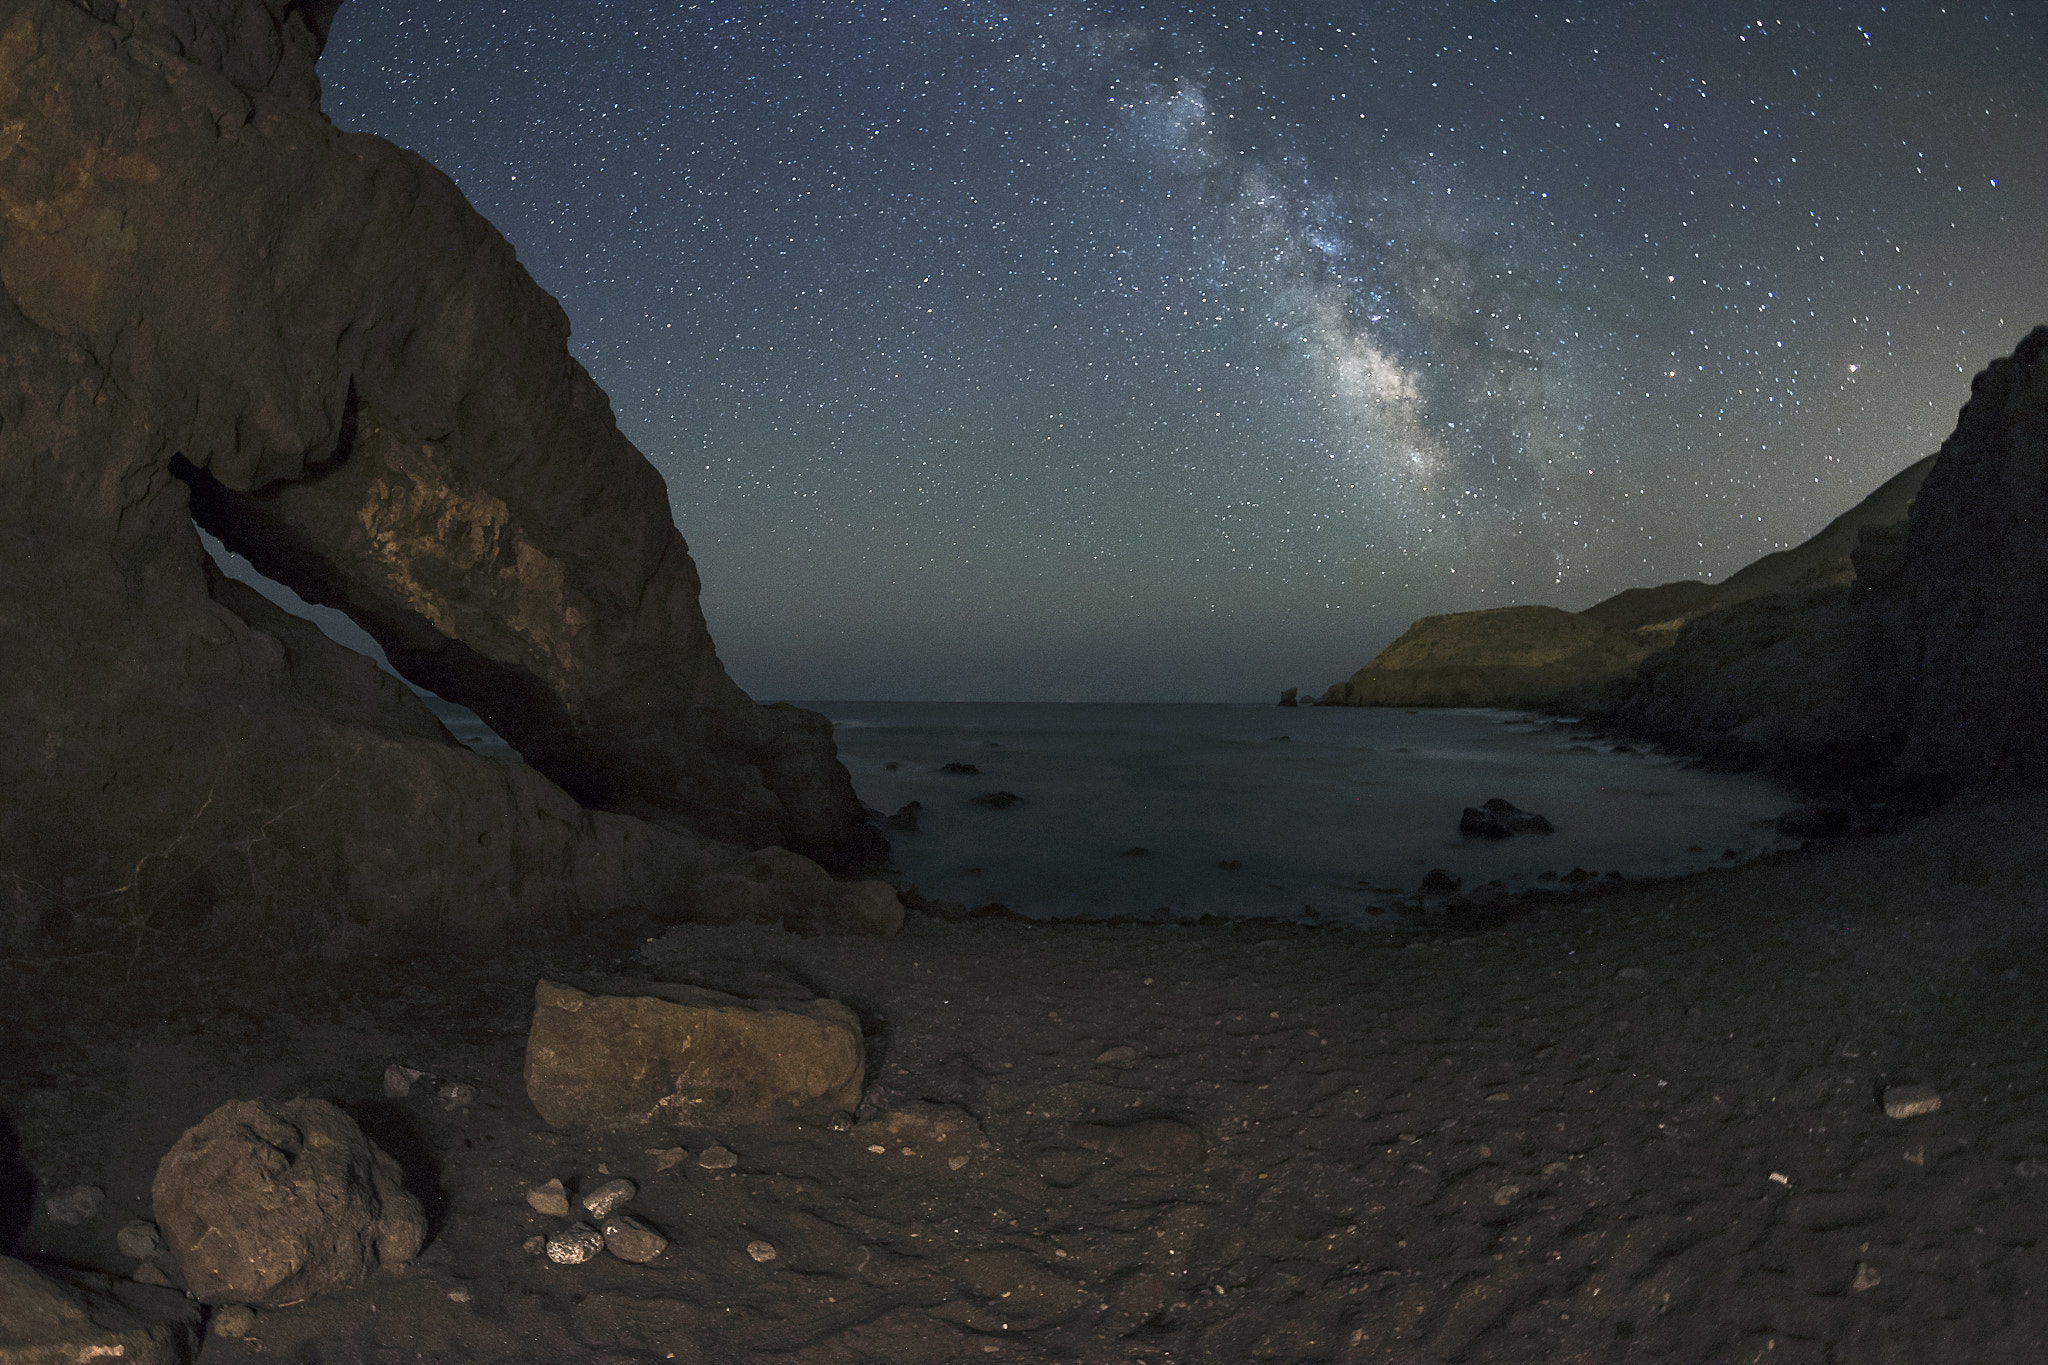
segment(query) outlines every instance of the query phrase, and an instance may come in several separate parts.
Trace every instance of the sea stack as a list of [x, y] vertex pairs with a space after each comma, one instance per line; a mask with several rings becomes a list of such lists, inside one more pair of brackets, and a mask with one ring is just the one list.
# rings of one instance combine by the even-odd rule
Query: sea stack
[[[744, 848], [783, 845], [843, 870], [881, 857], [821, 716], [752, 702], [723, 671], [698, 606], [698, 578], [659, 474], [619, 432], [604, 394], [567, 351], [568, 319], [443, 173], [387, 141], [337, 130], [321, 112], [315, 66], [332, 6], [273, 0], [21, 0], [0, 17], [0, 124], [10, 131], [0, 177], [0, 614], [6, 641], [0, 739], [1, 944], [99, 923], [173, 936], [198, 927], [325, 937], [346, 926], [495, 938], [510, 928], [655, 903]], [[359, 621], [408, 678], [481, 713], [532, 765], [487, 761], [458, 746], [410, 691], [221, 573], [201, 548], [194, 519], [275, 579]]]

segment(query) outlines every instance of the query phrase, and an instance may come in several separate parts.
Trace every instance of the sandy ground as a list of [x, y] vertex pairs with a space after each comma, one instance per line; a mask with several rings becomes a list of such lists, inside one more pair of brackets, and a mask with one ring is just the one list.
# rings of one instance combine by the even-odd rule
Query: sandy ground
[[[340, 1102], [404, 1164], [434, 1223], [422, 1260], [359, 1289], [260, 1314], [251, 1337], [207, 1339], [203, 1361], [1169, 1362], [2048, 1361], [2048, 1028], [2048, 799], [1943, 814], [1909, 832], [1526, 912], [1481, 931], [1416, 923], [1391, 931], [914, 921], [895, 941], [808, 940], [766, 930], [675, 927], [634, 951], [529, 953], [485, 962], [287, 963], [243, 975], [121, 982], [80, 968], [8, 975], [0, 1129], [0, 1236], [22, 1257], [127, 1272], [113, 1233], [146, 1207], [153, 1165], [182, 1129], [228, 1098], [314, 1094]], [[519, 1075], [533, 979], [608, 969], [737, 988], [792, 976], [855, 1007], [870, 1033], [870, 1086], [862, 1124], [598, 1137], [548, 1130], [526, 1100]], [[657, 1262], [555, 1266], [522, 1247], [561, 1223], [528, 1209], [524, 1190], [553, 1176], [588, 1189], [611, 1173], [642, 1182], [633, 1210], [675, 1239]], [[106, 1189], [108, 1209], [81, 1228], [22, 1218], [28, 1178], [40, 1194], [80, 1181]], [[480, 1088], [467, 1108], [382, 1096], [381, 1074], [394, 1061]], [[884, 1128], [888, 1111], [957, 1106], [985, 1135], [936, 1144]], [[1905, 1082], [1937, 1087], [1939, 1114], [1888, 1119], [1879, 1096]], [[655, 1169], [649, 1148], [733, 1150], [737, 1167]]]

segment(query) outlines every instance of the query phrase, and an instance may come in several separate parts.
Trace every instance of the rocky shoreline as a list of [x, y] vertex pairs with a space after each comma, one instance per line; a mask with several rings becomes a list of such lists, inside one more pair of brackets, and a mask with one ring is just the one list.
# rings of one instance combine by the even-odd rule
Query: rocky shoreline
[[[2039, 1229], [2048, 1210], [2048, 1071], [2038, 1059], [2048, 801], [2030, 798], [1951, 811], [1900, 832], [1824, 844], [1767, 863], [1521, 909], [1483, 930], [1445, 920], [1391, 933], [1269, 925], [1057, 925], [912, 916], [896, 940], [805, 938], [762, 927], [651, 926], [634, 939], [483, 959], [284, 964], [264, 982], [198, 971], [184, 990], [137, 987], [90, 1020], [67, 1008], [76, 968], [10, 969], [9, 1055], [29, 1060], [0, 1079], [35, 1199], [14, 1254], [126, 1277], [117, 1232], [150, 1212], [151, 1173], [181, 1132], [227, 1099], [308, 1094], [335, 1102], [400, 1162], [430, 1231], [418, 1260], [300, 1304], [212, 1315], [199, 1360], [372, 1361], [446, 1353], [490, 1360], [903, 1361], [1513, 1361], [1548, 1358], [2022, 1361], [2048, 1350]], [[620, 972], [752, 995], [795, 988], [846, 1003], [865, 1034], [869, 1080], [854, 1119], [594, 1134], [549, 1126], [522, 1083], [537, 978]], [[628, 1213], [666, 1241], [650, 1260], [550, 1261], [544, 1242], [563, 1225], [527, 1197], [553, 1179], [573, 1198], [619, 1178], [636, 1186]], [[50, 1217], [47, 1197], [76, 1184], [104, 1190], [104, 1207], [75, 1225]], [[1939, 1111], [1889, 1118], [1887, 1091], [1932, 1086]], [[435, 1079], [393, 1099], [385, 1072], [396, 1063]]]

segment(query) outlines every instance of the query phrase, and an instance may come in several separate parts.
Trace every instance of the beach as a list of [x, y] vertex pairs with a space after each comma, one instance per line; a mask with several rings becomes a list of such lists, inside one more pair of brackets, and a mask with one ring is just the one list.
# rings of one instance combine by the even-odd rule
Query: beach
[[[795, 937], [769, 928], [646, 925], [632, 940], [586, 940], [479, 961], [285, 962], [273, 973], [118, 982], [119, 969], [17, 968], [0, 1097], [40, 1200], [14, 1254], [126, 1274], [113, 1231], [144, 1216], [153, 1164], [182, 1130], [229, 1098], [315, 1094], [342, 1103], [403, 1166], [433, 1225], [421, 1260], [354, 1289], [258, 1314], [248, 1337], [209, 1336], [201, 1360], [760, 1362], [2023, 1361], [2048, 1356], [2040, 1235], [2048, 1205], [2048, 1095], [2040, 1056], [2046, 798], [1947, 811], [1916, 827], [1717, 872], [1535, 906], [1476, 933], [1417, 923], [1404, 933], [1273, 924], [1060, 924], [914, 917], [893, 941]], [[634, 973], [746, 992], [801, 985], [854, 1007], [869, 1041], [868, 1085], [858, 1124], [594, 1135], [548, 1129], [526, 1099], [520, 1075], [534, 980]], [[531, 1210], [524, 1192], [554, 1177], [583, 1190], [619, 1174], [640, 1185], [633, 1211], [673, 1240], [652, 1264], [555, 1265], [524, 1246], [562, 1223]], [[380, 1089], [393, 1062], [478, 1088], [465, 1106]], [[75, 1182], [105, 1189], [107, 1209], [76, 1228], [52, 1223], [40, 1197]], [[1888, 1118], [1884, 1092], [1911, 1084], [1938, 1091], [1938, 1113]], [[698, 1164], [714, 1145], [738, 1157], [727, 1170]]]

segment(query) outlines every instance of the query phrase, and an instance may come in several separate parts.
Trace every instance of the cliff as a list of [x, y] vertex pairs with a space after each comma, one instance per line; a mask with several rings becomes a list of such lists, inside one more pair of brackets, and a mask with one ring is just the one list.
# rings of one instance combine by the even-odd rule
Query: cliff
[[[1640, 664], [1674, 643], [1687, 624], [1758, 600], [1827, 592], [1873, 573], [1889, 572], [1897, 557], [1906, 515], [1937, 457], [1930, 456], [1906, 468], [1799, 546], [1763, 557], [1714, 585], [1688, 579], [1648, 588], [1630, 589], [1576, 613], [1548, 607], [1514, 607], [1423, 618], [1348, 680], [1331, 687], [1317, 702], [1322, 705], [1458, 706], [1581, 711], [1612, 704], [1630, 687]], [[1783, 603], [1742, 617], [1753, 624], [1728, 626], [1737, 632], [1782, 615]]]
[[[842, 868], [874, 863], [887, 848], [867, 827], [821, 716], [752, 703], [722, 669], [698, 606], [698, 578], [657, 473], [618, 431], [605, 396], [567, 350], [568, 320], [444, 174], [383, 139], [339, 132], [320, 112], [315, 66], [332, 0], [17, 0], [0, 19], [0, 387], [0, 661], [0, 942], [24, 942], [67, 927], [170, 937], [201, 927], [322, 939], [341, 926], [493, 939], [513, 928], [638, 906], [686, 909], [693, 880], [748, 848], [782, 844]], [[409, 691], [218, 572], [201, 548], [194, 519], [275, 579], [358, 620], [409, 679], [480, 712], [532, 765], [489, 762], [458, 746]]]
[[1854, 585], [1748, 601], [1688, 625], [1669, 652], [1654, 657], [1611, 717], [1616, 723], [1734, 762], [1758, 765], [1796, 782], [1922, 806], [1960, 794], [1987, 794], [2038, 786], [2048, 774], [2048, 741], [2037, 712], [2048, 678], [2048, 583], [2040, 564], [2048, 536], [2048, 327], [2042, 327], [1976, 377], [1953, 434], [1943, 443], [1898, 533], [1864, 537], [1853, 553], [1858, 572]]

